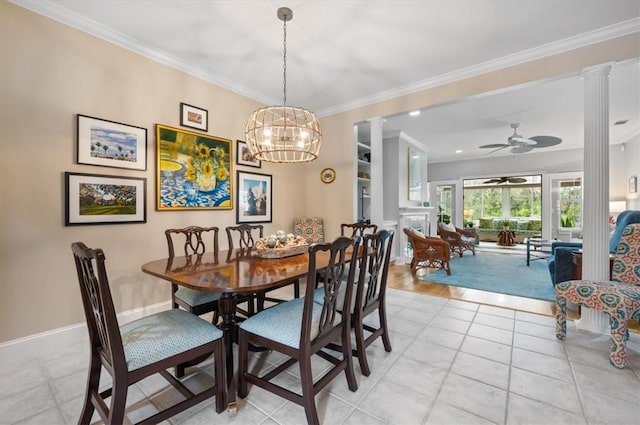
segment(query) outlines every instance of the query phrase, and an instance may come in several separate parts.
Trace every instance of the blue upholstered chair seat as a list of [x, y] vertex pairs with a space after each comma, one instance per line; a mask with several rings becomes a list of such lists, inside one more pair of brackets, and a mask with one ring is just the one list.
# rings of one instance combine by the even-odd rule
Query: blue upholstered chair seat
[[122, 339], [128, 370], [132, 371], [205, 344], [222, 337], [223, 333], [217, 328], [199, 317], [180, 309], [173, 309], [148, 316], [126, 324], [120, 327]]
[[196, 290], [184, 287], [180, 287], [176, 292], [176, 297], [184, 301], [192, 306], [196, 306], [219, 300], [221, 294], [219, 293], [203, 291]]
[[[246, 331], [294, 348], [299, 348], [302, 323], [302, 317], [304, 306], [304, 298], [299, 298], [285, 302], [264, 310], [242, 322], [239, 327]], [[310, 335], [312, 341], [319, 333], [319, 322], [322, 309], [322, 305], [314, 303], [313, 314], [313, 318]], [[341, 318], [337, 317], [336, 324], [340, 323]], [[322, 291], [322, 287], [317, 289]]]

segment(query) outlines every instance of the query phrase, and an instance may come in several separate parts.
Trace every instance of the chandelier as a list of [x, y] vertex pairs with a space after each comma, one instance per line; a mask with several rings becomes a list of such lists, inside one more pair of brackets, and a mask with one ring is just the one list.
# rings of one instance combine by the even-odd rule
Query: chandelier
[[294, 16], [290, 8], [282, 7], [277, 10], [277, 16], [284, 23], [283, 86], [283, 105], [259, 108], [250, 115], [245, 131], [247, 145], [254, 159], [279, 163], [292, 163], [313, 161], [317, 159], [322, 142], [319, 121], [314, 113], [305, 109], [286, 105], [287, 88], [286, 84], [287, 70], [286, 62], [287, 56], [287, 22]]

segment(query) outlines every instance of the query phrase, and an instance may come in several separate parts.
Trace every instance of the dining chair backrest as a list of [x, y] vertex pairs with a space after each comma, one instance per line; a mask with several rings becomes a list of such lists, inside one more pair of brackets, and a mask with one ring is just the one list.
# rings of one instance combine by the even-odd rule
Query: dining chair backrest
[[615, 253], [611, 272], [613, 281], [621, 282], [640, 286], [640, 223], [633, 223], [625, 226]]
[[354, 223], [345, 223], [341, 224], [341, 236], [348, 236], [352, 237], [357, 236], [363, 237], [365, 234], [376, 233], [378, 229], [378, 226], [374, 224], [359, 222]]
[[127, 369], [122, 341], [105, 267], [105, 255], [101, 249], [89, 249], [83, 242], [74, 242], [72, 248], [86, 321], [89, 333], [90, 346], [93, 352], [100, 352], [109, 364], [113, 366], [114, 375], [125, 374]]
[[[348, 311], [353, 293], [356, 272], [357, 254], [361, 240], [360, 238], [339, 237], [331, 243], [312, 244], [309, 248], [309, 265], [301, 332], [300, 347], [309, 346], [315, 341], [320, 341], [324, 338], [336, 337], [337, 328], [344, 326], [350, 328], [350, 314], [341, 314], [342, 311]], [[323, 301], [319, 327], [312, 333], [314, 294], [316, 301], [318, 298], [314, 291], [322, 291], [324, 296], [319, 298]], [[326, 267], [318, 267], [318, 260], [322, 252], [328, 252], [328, 263]], [[324, 283], [316, 290], [316, 278], [321, 278]]]
[[367, 234], [363, 237], [362, 248], [362, 255], [360, 259], [359, 275], [356, 280], [358, 284], [356, 294], [356, 300], [355, 305], [360, 309], [365, 310], [370, 306], [379, 302], [384, 296], [386, 291], [388, 271], [391, 253], [391, 248], [394, 236], [394, 232], [389, 230], [382, 230], [373, 234]]
[[175, 251], [174, 245], [181, 241], [183, 242], [183, 255], [202, 254], [208, 250], [217, 253], [219, 248], [218, 241], [218, 237], [219, 227], [214, 227], [189, 226], [184, 228], [166, 229], [165, 234], [167, 241], [169, 257], [175, 257]]
[[[241, 224], [237, 226], [230, 226], [226, 227], [226, 231], [228, 240], [228, 249], [231, 250], [235, 248], [253, 248], [258, 239], [263, 238], [263, 226], [260, 225]], [[234, 234], [238, 236], [237, 244], [234, 243]]]

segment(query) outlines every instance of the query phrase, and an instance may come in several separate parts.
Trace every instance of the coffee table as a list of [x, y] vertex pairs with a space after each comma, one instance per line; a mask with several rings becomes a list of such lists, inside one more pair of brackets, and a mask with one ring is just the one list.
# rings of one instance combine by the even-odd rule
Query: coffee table
[[547, 240], [540, 238], [535, 237], [531, 237], [526, 239], [526, 265], [529, 266], [531, 261], [547, 258], [551, 253], [551, 245], [552, 241]]

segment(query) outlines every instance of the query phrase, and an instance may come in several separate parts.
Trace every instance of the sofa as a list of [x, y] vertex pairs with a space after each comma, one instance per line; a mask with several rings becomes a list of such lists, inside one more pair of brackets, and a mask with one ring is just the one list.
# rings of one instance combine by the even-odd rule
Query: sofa
[[[515, 243], [523, 243], [525, 238], [536, 236], [540, 236], [542, 228], [542, 223], [540, 219], [534, 218], [509, 218], [509, 229], [515, 233]], [[504, 219], [500, 218], [480, 218], [478, 221], [477, 231], [480, 241], [498, 242], [498, 232], [504, 229], [503, 223]]]
[[[574, 273], [573, 252], [582, 249], [582, 242], [567, 242], [557, 241], [552, 243], [551, 248], [551, 254], [547, 259], [547, 263], [550, 275], [551, 281], [554, 286], [560, 282], [571, 280], [575, 278]], [[618, 215], [615, 227], [609, 238], [609, 253], [614, 254], [620, 241], [624, 229], [628, 224], [635, 223], [640, 223], [640, 210], [627, 210]]]

